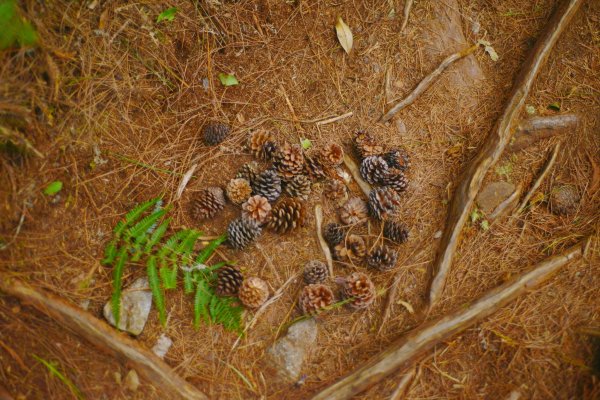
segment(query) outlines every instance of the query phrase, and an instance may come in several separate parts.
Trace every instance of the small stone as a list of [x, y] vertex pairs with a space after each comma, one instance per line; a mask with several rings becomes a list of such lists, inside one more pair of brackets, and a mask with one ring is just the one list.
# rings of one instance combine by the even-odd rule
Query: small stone
[[127, 374], [123, 382], [124, 387], [128, 390], [134, 392], [139, 388], [140, 383], [138, 375], [136, 371], [132, 369]]
[[407, 129], [405, 124], [402, 119], [397, 119], [396, 124], [396, 128], [397, 130], [399, 135], [402, 136], [406, 135], [407, 131]]
[[476, 201], [481, 211], [485, 214], [490, 214], [503, 202], [512, 195], [516, 188], [512, 183], [504, 182], [493, 182], [486, 186], [477, 196]]
[[[138, 279], [130, 286], [123, 290], [121, 297], [120, 319], [118, 328], [137, 336], [142, 332], [148, 317], [152, 304], [152, 294], [149, 288], [149, 284], [146, 276]], [[116, 326], [115, 319], [112, 313], [111, 302], [109, 301], [105, 304], [103, 312], [104, 316], [111, 325]]]
[[122, 377], [120, 372], [119, 371], [115, 371], [113, 374], [113, 376], [115, 380], [116, 384], [121, 385], [122, 381]]
[[442, 231], [440, 230], [436, 232], [435, 233], [433, 237], [435, 239], [440, 239], [442, 235]]
[[163, 359], [173, 343], [173, 341], [167, 336], [163, 333], [157, 340], [155, 344], [152, 348], [152, 350], [159, 358]]

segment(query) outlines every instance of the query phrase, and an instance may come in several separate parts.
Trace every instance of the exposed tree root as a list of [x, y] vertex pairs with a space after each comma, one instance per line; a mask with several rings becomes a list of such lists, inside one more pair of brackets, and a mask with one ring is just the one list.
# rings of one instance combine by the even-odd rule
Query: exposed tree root
[[401, 26], [400, 33], [404, 31], [408, 23], [411, 9], [413, 4], [413, 0], [405, 0], [404, 8], [403, 13], [403, 21]]
[[514, 139], [507, 149], [508, 152], [516, 152], [524, 149], [536, 143], [541, 140], [552, 137], [569, 129], [576, 128], [580, 120], [579, 116], [572, 114], [563, 114], [565, 115], [534, 117], [530, 118], [520, 122], [514, 135]]

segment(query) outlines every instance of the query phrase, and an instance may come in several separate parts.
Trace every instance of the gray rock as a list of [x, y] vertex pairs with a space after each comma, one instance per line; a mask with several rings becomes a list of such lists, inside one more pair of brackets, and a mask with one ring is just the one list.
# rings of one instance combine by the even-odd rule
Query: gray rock
[[487, 215], [492, 214], [495, 209], [508, 198], [512, 195], [516, 188], [514, 184], [506, 182], [492, 182], [483, 189], [480, 192], [477, 196], [476, 201], [479, 208], [482, 211]]
[[[118, 328], [126, 331], [134, 335], [139, 335], [142, 331], [148, 318], [152, 303], [152, 294], [149, 288], [147, 277], [138, 278], [131, 286], [123, 290], [121, 297], [120, 319]], [[116, 326], [111, 307], [110, 301], [105, 304], [103, 312], [104, 316], [111, 325]]]
[[318, 331], [316, 321], [312, 318], [295, 323], [289, 328], [287, 334], [274, 343], [266, 352], [266, 358], [267, 366], [282, 383], [295, 383], [299, 379], [304, 361], [307, 353], [313, 345], [316, 339]]
[[157, 340], [155, 344], [152, 348], [152, 350], [156, 355], [162, 359], [166, 354], [173, 343], [173, 341], [167, 336], [163, 333]]

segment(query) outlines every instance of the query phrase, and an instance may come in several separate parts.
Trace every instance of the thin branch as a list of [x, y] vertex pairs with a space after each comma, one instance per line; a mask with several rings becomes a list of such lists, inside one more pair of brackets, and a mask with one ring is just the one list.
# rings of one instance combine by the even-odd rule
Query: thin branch
[[387, 349], [377, 355], [359, 368], [332, 385], [317, 394], [312, 400], [333, 400], [348, 399], [366, 389], [400, 368], [408, 366], [415, 362], [423, 353], [436, 345], [465, 330], [502, 308], [520, 295], [530, 292], [532, 288], [539, 285], [571, 261], [582, 257], [585, 240], [557, 256], [549, 257], [518, 277], [494, 289], [467, 307], [462, 306], [457, 310], [450, 314], [428, 322], [401, 338]]
[[551, 156], [548, 160], [534, 183], [523, 199], [519, 207], [517, 208], [516, 213], [517, 215], [521, 213], [527, 205], [529, 201], [534, 193], [539, 187], [553, 166], [556, 160], [560, 147], [560, 142], [555, 145], [555, 146], [551, 154]]
[[461, 231], [468, 217], [476, 196], [487, 172], [498, 160], [511, 139], [517, 119], [522, 109], [533, 84], [535, 78], [548, 57], [551, 50], [561, 34], [573, 17], [583, 0], [563, 1], [549, 21], [525, 63], [513, 87], [512, 93], [507, 102], [501, 115], [476, 156], [467, 168], [456, 190], [448, 211], [447, 219], [438, 254], [429, 271], [430, 276], [429, 289], [429, 304], [433, 305], [437, 303], [442, 293], [455, 251], [458, 245]]
[[400, 32], [404, 32], [405, 29], [408, 23], [411, 9], [413, 4], [413, 0], [405, 0], [404, 8], [403, 13], [403, 21], [400, 30]]
[[396, 113], [412, 104], [423, 93], [439, 78], [443, 71], [456, 61], [474, 52], [478, 47], [478, 43], [468, 48], [452, 54], [442, 61], [442, 62], [437, 68], [424, 78], [410, 94], [394, 106], [378, 120], [380, 122], [385, 123], [391, 119]]
[[329, 271], [330, 277], [334, 278], [333, 277], [333, 262], [331, 252], [329, 247], [322, 234], [323, 209], [321, 204], [317, 204], [315, 207], [316, 225], [316, 231], [319, 243], [322, 250], [326, 259]]
[[351, 111], [344, 114], [316, 122], [316, 125], [319, 126], [328, 124], [339, 121], [339, 120], [347, 118], [353, 115], [353, 111]]

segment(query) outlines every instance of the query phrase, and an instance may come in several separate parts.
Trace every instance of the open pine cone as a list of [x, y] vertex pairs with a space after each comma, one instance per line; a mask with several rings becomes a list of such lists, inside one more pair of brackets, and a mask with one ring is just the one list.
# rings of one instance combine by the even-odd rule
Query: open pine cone
[[222, 189], [218, 187], [210, 187], [199, 192], [196, 197], [191, 203], [190, 214], [196, 220], [201, 220], [213, 217], [218, 212], [223, 209], [225, 202], [224, 194]]
[[344, 153], [342, 147], [336, 143], [332, 143], [327, 146], [321, 150], [320, 158], [324, 164], [331, 166], [336, 166], [340, 165], [343, 161], [344, 157]]
[[328, 223], [323, 229], [323, 237], [330, 247], [333, 247], [343, 241], [346, 233], [344, 228], [340, 224], [334, 223]]
[[333, 255], [336, 260], [341, 261], [348, 261], [355, 264], [360, 263], [364, 258], [366, 254], [367, 250], [365, 242], [363, 238], [357, 235], [352, 234], [347, 237], [345, 241], [341, 242], [334, 246], [333, 251]]
[[410, 162], [410, 158], [408, 154], [405, 149], [401, 148], [397, 148], [386, 153], [384, 156], [389, 166], [393, 168], [396, 168], [403, 172], [409, 169], [411, 164]]
[[322, 283], [327, 279], [329, 275], [329, 271], [327, 265], [320, 261], [316, 260], [311, 260], [305, 264], [303, 275], [304, 280], [307, 284], [311, 284]]
[[311, 182], [309, 178], [305, 175], [296, 175], [287, 183], [285, 188], [285, 192], [292, 197], [297, 197], [301, 199], [306, 200], [311, 192]]
[[387, 163], [383, 157], [375, 155], [376, 156], [369, 156], [363, 159], [360, 166], [360, 173], [364, 180], [371, 184], [378, 184], [383, 182], [384, 178], [387, 174], [389, 168]]
[[237, 295], [239, 289], [243, 281], [243, 276], [241, 272], [237, 266], [230, 265], [226, 265], [217, 270], [216, 294], [220, 296], [233, 296]]
[[253, 309], [260, 307], [269, 297], [269, 289], [267, 283], [263, 280], [257, 277], [250, 277], [243, 280], [238, 292], [238, 296], [242, 303], [247, 307]]
[[324, 167], [319, 158], [312, 155], [306, 154], [304, 155], [305, 165], [305, 172], [311, 179], [315, 181], [326, 178], [327, 174]]
[[261, 196], [267, 198], [271, 203], [278, 199], [281, 194], [282, 190], [281, 179], [275, 170], [269, 169], [258, 175], [254, 180], [251, 185], [253, 190], [253, 194]]
[[242, 166], [238, 171], [235, 177], [236, 178], [240, 178], [245, 179], [250, 183], [251, 187], [258, 174], [258, 167], [256, 163], [254, 162], [250, 162], [252, 163], [247, 163]]
[[348, 303], [351, 308], [358, 309], [363, 309], [368, 307], [375, 300], [376, 294], [376, 290], [374, 284], [367, 275], [361, 272], [355, 272], [344, 278], [340, 277], [336, 278], [336, 282], [341, 285], [341, 294], [344, 299], [351, 299], [349, 303]]
[[387, 187], [380, 188], [375, 188], [370, 192], [368, 205], [369, 213], [375, 218], [381, 220], [388, 218], [390, 216], [394, 215], [399, 211], [400, 199], [396, 191]]
[[386, 238], [390, 240], [399, 244], [403, 243], [407, 241], [409, 236], [409, 232], [408, 228], [404, 224], [394, 221], [386, 220], [384, 223], [383, 233]]
[[383, 152], [383, 147], [379, 145], [373, 136], [369, 133], [365, 131], [360, 131], [355, 134], [353, 141], [354, 147], [357, 154], [361, 159], [370, 156], [377, 155], [381, 155]]
[[277, 150], [277, 146], [273, 135], [265, 130], [259, 130], [252, 133], [250, 137], [248, 146], [253, 155], [258, 158], [264, 160], [268, 160], [272, 158]]
[[391, 188], [397, 192], [398, 194], [406, 190], [408, 186], [408, 179], [401, 170], [395, 169], [389, 169], [386, 174], [385, 174], [381, 183], [385, 186]]
[[228, 241], [234, 249], [243, 249], [258, 238], [262, 231], [258, 223], [252, 219], [241, 217], [232, 221], [228, 226], [227, 231]]
[[386, 271], [392, 269], [396, 264], [398, 256], [398, 253], [394, 250], [385, 245], [381, 245], [376, 247], [372, 249], [367, 257], [367, 263], [368, 267], [381, 271]]
[[299, 175], [303, 173], [304, 167], [304, 157], [301, 146], [297, 144], [291, 145], [286, 141], [277, 151], [274, 157], [274, 165], [281, 176], [285, 179], [290, 179], [295, 175]]
[[349, 225], [353, 225], [362, 223], [366, 221], [368, 217], [368, 208], [366, 203], [361, 199], [357, 197], [352, 197], [339, 209], [339, 213], [340, 219], [344, 224]]
[[249, 198], [251, 194], [252, 190], [249, 183], [246, 179], [242, 178], [235, 178], [230, 180], [226, 188], [227, 196], [231, 202], [238, 205], [241, 204]]
[[256, 195], [249, 198], [242, 206], [242, 213], [243, 217], [249, 218], [255, 220], [261, 225], [267, 222], [270, 216], [272, 207], [266, 198], [259, 195]]
[[271, 217], [267, 225], [268, 228], [274, 230], [279, 233], [284, 233], [293, 230], [304, 223], [305, 213], [304, 203], [294, 198], [286, 198], [274, 206], [272, 210]]
[[346, 201], [348, 197], [348, 193], [346, 185], [341, 181], [337, 179], [331, 179], [325, 187], [323, 193], [326, 198], [331, 200], [337, 203], [337, 204], [341, 204]]
[[321, 284], [309, 284], [302, 289], [298, 302], [301, 309], [304, 314], [314, 314], [323, 309], [333, 304], [335, 299], [333, 292], [328, 286]]
[[202, 129], [203, 138], [206, 144], [211, 145], [215, 145], [221, 143], [229, 135], [230, 131], [230, 127], [226, 124], [213, 122], [205, 125]]

